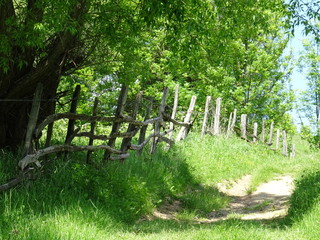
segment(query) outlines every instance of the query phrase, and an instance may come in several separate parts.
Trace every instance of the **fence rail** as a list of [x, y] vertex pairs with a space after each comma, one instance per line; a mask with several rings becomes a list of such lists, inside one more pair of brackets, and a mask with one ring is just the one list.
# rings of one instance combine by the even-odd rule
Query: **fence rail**
[[[0, 185], [0, 192], [10, 188], [20, 182], [24, 179], [23, 174], [30, 173], [31, 165], [41, 166], [39, 158], [53, 153], [87, 151], [87, 163], [91, 163], [91, 156], [94, 151], [100, 150], [104, 150], [104, 155], [103, 160], [124, 160], [130, 156], [129, 151], [136, 151], [140, 154], [145, 147], [150, 143], [150, 154], [154, 153], [159, 142], [165, 142], [170, 147], [177, 141], [183, 140], [187, 135], [195, 121], [197, 117], [194, 110], [196, 103], [196, 96], [192, 96], [189, 107], [186, 112], [183, 122], [176, 119], [176, 115], [178, 104], [179, 85], [176, 86], [175, 91], [173, 107], [171, 113], [166, 112], [168, 94], [169, 89], [165, 87], [158, 109], [156, 116], [152, 118], [152, 113], [154, 101], [150, 101], [146, 109], [146, 113], [142, 121], [136, 119], [139, 114], [140, 103], [143, 97], [142, 93], [138, 93], [132, 108], [132, 116], [124, 115], [124, 110], [126, 103], [129, 89], [125, 86], [122, 86], [114, 116], [99, 116], [97, 113], [99, 102], [98, 98], [95, 99], [92, 111], [92, 115], [76, 114], [77, 104], [80, 93], [80, 86], [76, 86], [71, 103], [70, 112], [64, 113], [56, 113], [49, 116], [36, 126], [41, 98], [41, 94], [42, 88], [40, 84], [33, 99], [33, 105], [30, 114], [24, 149], [25, 156], [18, 162], [21, 172], [18, 177], [6, 184]], [[227, 122], [227, 126], [225, 130], [221, 125], [221, 114], [222, 98], [217, 98], [214, 106], [211, 96], [207, 96], [204, 108], [201, 131], [202, 138], [205, 134], [216, 135], [224, 134], [229, 135], [236, 133], [243, 139], [255, 144], [259, 142], [272, 146], [273, 142], [274, 122], [270, 124], [268, 143], [265, 143], [265, 123], [262, 119], [261, 133], [258, 135], [258, 123], [254, 122], [252, 130], [247, 126], [248, 120], [248, 114], [240, 114], [241, 121], [237, 123], [237, 113], [242, 112], [236, 109], [226, 116]], [[68, 126], [64, 144], [56, 145], [50, 145], [55, 122], [63, 119], [68, 120]], [[287, 135], [285, 131], [278, 129], [276, 136], [276, 145], [275, 150], [278, 150], [280, 145], [280, 138], [282, 135], [282, 154], [286, 156], [295, 157], [295, 144], [291, 145], [290, 153], [288, 153]], [[96, 134], [97, 130], [97, 123], [112, 123], [112, 128], [109, 134]], [[75, 129], [75, 121], [80, 121], [90, 122], [90, 131], [81, 131], [81, 128]], [[47, 133], [44, 148], [40, 150], [38, 142], [42, 136], [42, 132], [47, 126]], [[88, 145], [76, 145], [72, 143], [75, 138], [89, 138]], [[115, 147], [117, 139], [122, 140], [120, 150]], [[126, 131], [121, 133], [120, 129], [123, 124], [127, 125]], [[132, 139], [139, 134], [137, 144], [133, 143]], [[105, 142], [99, 145], [93, 145], [98, 140]], [[147, 132], [149, 126], [154, 126], [152, 131]], [[177, 133], [176, 139], [173, 141], [173, 132]], [[169, 128], [166, 130], [166, 123], [169, 123]], [[211, 124], [207, 123], [211, 118]]]

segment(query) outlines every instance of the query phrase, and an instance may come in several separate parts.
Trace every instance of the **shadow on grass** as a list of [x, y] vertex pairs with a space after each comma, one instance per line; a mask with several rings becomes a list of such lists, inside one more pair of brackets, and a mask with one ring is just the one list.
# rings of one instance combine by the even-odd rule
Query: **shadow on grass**
[[313, 208], [316, 203], [319, 203], [320, 199], [319, 200], [320, 194], [320, 170], [312, 170], [314, 171], [309, 171], [302, 175], [300, 179], [296, 181], [295, 185], [295, 189], [291, 197], [290, 202], [290, 206], [286, 220], [287, 220], [288, 224], [291, 224], [295, 222], [303, 219], [304, 215], [308, 214]]
[[131, 157], [123, 163], [115, 162], [110, 162], [103, 168], [98, 168], [84, 164], [85, 156], [78, 153], [74, 155], [70, 154], [67, 160], [58, 159], [50, 161], [45, 173], [41, 173], [38, 179], [0, 195], [0, 221], [2, 232], [8, 234], [16, 227], [12, 225], [24, 225], [27, 219], [59, 218], [59, 215], [64, 216], [74, 215], [85, 222], [89, 222], [99, 228], [104, 229], [111, 223], [125, 228], [133, 223], [142, 216], [150, 212], [164, 201], [166, 197], [173, 197], [185, 191], [189, 187], [197, 184], [181, 152], [174, 148], [167, 152], [159, 151], [154, 156]]

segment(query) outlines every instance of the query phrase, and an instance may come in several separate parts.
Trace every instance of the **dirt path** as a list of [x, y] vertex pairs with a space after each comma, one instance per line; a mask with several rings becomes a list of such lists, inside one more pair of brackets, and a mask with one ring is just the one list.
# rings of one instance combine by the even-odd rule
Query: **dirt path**
[[[201, 223], [207, 223], [225, 220], [231, 217], [236, 217], [245, 220], [262, 220], [278, 218], [286, 215], [288, 208], [288, 201], [293, 191], [293, 179], [289, 176], [282, 176], [261, 185], [252, 193], [248, 195], [248, 191], [251, 180], [251, 176], [247, 175], [235, 182], [229, 182], [227, 181], [217, 184], [219, 191], [231, 197], [232, 199], [227, 208], [222, 209], [209, 213], [206, 219], [200, 219], [202, 220], [195, 219], [196, 222]], [[154, 217], [165, 219], [175, 219], [175, 213], [181, 209], [181, 204], [177, 201], [165, 206], [159, 211], [154, 211]]]
[[231, 216], [235, 216], [235, 215], [244, 220], [255, 220], [272, 219], [285, 216], [288, 209], [288, 202], [293, 190], [293, 179], [289, 176], [282, 176], [261, 185], [252, 194], [247, 194], [247, 190], [250, 184], [251, 176], [245, 176], [236, 182], [231, 183], [229, 182], [220, 183], [217, 186], [220, 191], [233, 198], [228, 207], [227, 208], [218, 210], [213, 212], [208, 215], [208, 221], [212, 222], [217, 221], [224, 220]]

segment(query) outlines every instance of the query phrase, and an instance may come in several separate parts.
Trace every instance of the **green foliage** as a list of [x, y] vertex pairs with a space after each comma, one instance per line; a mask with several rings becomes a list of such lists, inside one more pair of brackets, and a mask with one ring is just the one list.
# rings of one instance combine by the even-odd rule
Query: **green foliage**
[[320, 173], [317, 165], [314, 169], [310, 169], [304, 172], [300, 177], [295, 183], [295, 190], [290, 200], [290, 207], [288, 215], [288, 219], [291, 221], [300, 221], [314, 209], [320, 202]]

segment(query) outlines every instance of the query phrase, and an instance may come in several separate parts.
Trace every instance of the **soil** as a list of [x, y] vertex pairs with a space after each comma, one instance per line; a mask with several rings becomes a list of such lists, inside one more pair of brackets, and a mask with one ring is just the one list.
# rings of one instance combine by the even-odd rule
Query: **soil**
[[[207, 216], [207, 218], [195, 219], [195, 222], [200, 223], [207, 223], [221, 221], [230, 218], [239, 218], [243, 220], [267, 220], [284, 217], [287, 213], [288, 207], [288, 201], [293, 191], [294, 186], [292, 177], [288, 176], [282, 176], [260, 185], [257, 190], [249, 194], [248, 191], [251, 180], [251, 175], [247, 175], [237, 181], [232, 182], [227, 181], [217, 184], [219, 191], [230, 197], [232, 199], [226, 208], [211, 212]], [[171, 219], [176, 219], [177, 212], [179, 212], [182, 208], [180, 201], [174, 201], [164, 205], [159, 209], [155, 211], [152, 218]]]

